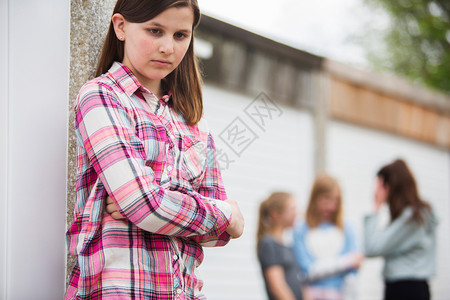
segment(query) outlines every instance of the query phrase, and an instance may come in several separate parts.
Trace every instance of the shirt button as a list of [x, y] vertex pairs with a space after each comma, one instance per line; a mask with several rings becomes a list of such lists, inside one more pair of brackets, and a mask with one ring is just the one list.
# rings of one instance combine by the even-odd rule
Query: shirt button
[[178, 295], [182, 293], [182, 289], [180, 288], [179, 287], [176, 291], [176, 292]]
[[178, 257], [175, 253], [173, 256], [173, 260], [177, 260], [178, 258]]
[[170, 173], [171, 172], [173, 168], [171, 167], [173, 166], [168, 166], [167, 169]]

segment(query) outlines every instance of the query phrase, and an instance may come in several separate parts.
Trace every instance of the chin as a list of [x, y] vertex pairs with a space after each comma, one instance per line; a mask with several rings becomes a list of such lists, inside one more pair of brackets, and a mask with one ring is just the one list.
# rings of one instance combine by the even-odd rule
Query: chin
[[147, 79], [155, 81], [153, 80], [161, 80], [165, 78], [168, 74], [156, 74], [152, 73], [154, 74], [147, 74], [146, 77]]

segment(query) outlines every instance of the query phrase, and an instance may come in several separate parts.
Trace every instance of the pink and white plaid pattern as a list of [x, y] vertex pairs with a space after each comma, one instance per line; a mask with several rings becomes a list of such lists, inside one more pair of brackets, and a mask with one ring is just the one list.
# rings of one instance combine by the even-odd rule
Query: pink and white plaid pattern
[[[116, 62], [106, 74], [89, 82], [83, 86], [75, 104], [75, 129], [78, 143], [77, 156], [77, 200], [74, 215], [74, 222], [67, 232], [67, 240], [69, 251], [78, 258], [66, 294], [66, 299], [202, 299], [199, 291], [204, 283], [193, 273], [203, 259], [202, 246], [222, 246], [228, 243], [230, 237], [225, 231], [231, 218], [231, 207], [224, 202], [226, 195], [215, 153], [214, 141], [203, 120], [196, 126], [187, 125], [182, 116], [172, 110], [168, 96], [158, 100], [155, 95], [142, 86], [128, 68]], [[108, 195], [115, 201], [126, 220], [115, 220], [105, 212], [105, 200]]]

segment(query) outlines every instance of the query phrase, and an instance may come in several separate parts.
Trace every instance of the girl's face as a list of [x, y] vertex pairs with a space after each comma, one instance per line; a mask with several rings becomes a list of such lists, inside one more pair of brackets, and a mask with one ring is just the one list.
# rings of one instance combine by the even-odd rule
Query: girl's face
[[159, 89], [161, 80], [173, 71], [180, 63], [184, 57], [190, 45], [192, 34], [192, 28], [194, 20], [193, 10], [189, 7], [174, 7], [166, 10], [154, 18], [144, 23], [132, 23], [127, 21], [119, 14], [115, 14], [112, 19], [118, 39], [124, 41], [124, 58], [122, 62], [124, 65], [131, 69], [143, 86], [149, 89], [156, 94], [160, 93]]
[[293, 227], [297, 216], [297, 210], [295, 198], [291, 197], [286, 201], [285, 206], [279, 217], [279, 219], [280, 225], [286, 228], [290, 228]]
[[318, 196], [317, 201], [317, 208], [321, 222], [329, 222], [333, 221], [333, 218], [337, 212], [337, 211], [339, 207], [339, 193], [338, 191], [334, 191], [329, 193], [323, 194]]
[[387, 185], [385, 185], [383, 180], [381, 177], [377, 177], [376, 181], [374, 194], [375, 200], [375, 202], [379, 205], [386, 202], [388, 196], [389, 190]]

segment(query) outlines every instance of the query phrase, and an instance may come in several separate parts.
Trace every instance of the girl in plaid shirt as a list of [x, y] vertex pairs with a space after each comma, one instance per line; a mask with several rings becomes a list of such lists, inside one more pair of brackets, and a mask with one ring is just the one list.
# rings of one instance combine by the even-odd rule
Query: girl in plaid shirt
[[203, 283], [195, 274], [196, 269], [203, 259], [202, 246], [223, 246], [232, 238], [242, 236], [244, 221], [237, 202], [227, 199], [216, 157], [214, 141], [202, 116], [203, 110], [200, 78], [193, 50], [193, 32], [199, 22], [200, 14], [196, 0], [119, 0], [116, 4], [97, 69], [97, 77], [83, 86], [75, 103], [75, 129], [77, 140], [77, 201], [74, 213], [74, 222], [66, 234], [69, 250], [77, 259], [66, 293], [66, 299], [206, 299], [200, 292]]

